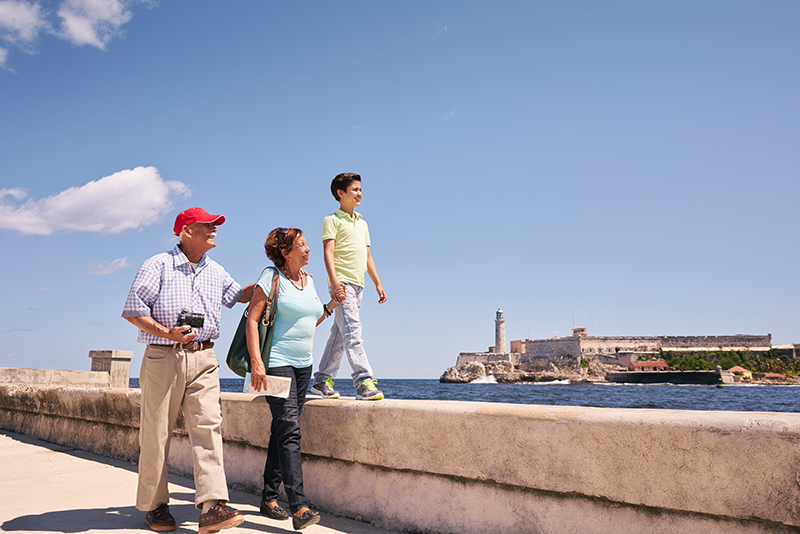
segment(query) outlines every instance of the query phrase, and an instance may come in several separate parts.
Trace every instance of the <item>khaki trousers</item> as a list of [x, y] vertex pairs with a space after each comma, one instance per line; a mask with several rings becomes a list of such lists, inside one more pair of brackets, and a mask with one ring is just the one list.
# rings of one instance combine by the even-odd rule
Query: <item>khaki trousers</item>
[[139, 378], [142, 393], [139, 436], [140, 446], [139, 473], [136, 506], [140, 511], [149, 511], [169, 502], [167, 462], [171, 435], [181, 407], [192, 449], [196, 507], [201, 508], [203, 502], [210, 500], [228, 501], [228, 491], [224, 469], [221, 427], [222, 418], [220, 401], [219, 366], [213, 349], [194, 351], [172, 346], [148, 345], [145, 351]]

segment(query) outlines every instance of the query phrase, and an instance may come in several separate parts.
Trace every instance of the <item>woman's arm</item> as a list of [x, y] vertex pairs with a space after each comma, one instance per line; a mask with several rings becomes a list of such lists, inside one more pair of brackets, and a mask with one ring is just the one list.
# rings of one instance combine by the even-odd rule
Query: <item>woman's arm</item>
[[251, 386], [255, 389], [259, 391], [266, 388], [266, 370], [261, 358], [260, 343], [258, 328], [258, 323], [263, 315], [267, 301], [267, 296], [260, 286], [256, 286], [248, 308], [248, 314], [246, 322], [246, 343], [250, 357], [251, 367]]
[[325, 306], [327, 309], [327, 313], [323, 310], [323, 315], [317, 320], [316, 326], [319, 326], [333, 311], [338, 305], [344, 301], [345, 297], [346, 289], [344, 285], [340, 285], [334, 292], [331, 299]]

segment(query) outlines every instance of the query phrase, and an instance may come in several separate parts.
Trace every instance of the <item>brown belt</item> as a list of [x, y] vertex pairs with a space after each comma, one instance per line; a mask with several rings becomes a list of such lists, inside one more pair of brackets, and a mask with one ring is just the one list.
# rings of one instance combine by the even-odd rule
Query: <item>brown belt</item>
[[165, 345], [159, 344], [154, 344], [155, 346], [164, 347], [172, 347], [179, 348], [185, 350], [190, 350], [195, 351], [202, 350], [206, 350], [213, 347], [214, 343], [210, 341], [200, 341], [202, 342], [197, 342], [177, 343]]

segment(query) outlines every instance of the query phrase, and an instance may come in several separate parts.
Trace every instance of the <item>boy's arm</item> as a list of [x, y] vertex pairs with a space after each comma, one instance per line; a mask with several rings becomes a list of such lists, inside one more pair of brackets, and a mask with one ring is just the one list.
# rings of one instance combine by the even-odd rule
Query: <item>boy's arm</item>
[[334, 258], [335, 246], [335, 239], [328, 239], [323, 241], [323, 254], [324, 262], [331, 288], [331, 297], [336, 300], [344, 300], [338, 298], [339, 288], [342, 285], [339, 281], [336, 274]]
[[376, 287], [379, 297], [378, 304], [386, 302], [387, 298], [378, 275], [376, 266], [373, 258], [370, 251], [370, 247], [367, 247], [367, 270], [369, 275]]

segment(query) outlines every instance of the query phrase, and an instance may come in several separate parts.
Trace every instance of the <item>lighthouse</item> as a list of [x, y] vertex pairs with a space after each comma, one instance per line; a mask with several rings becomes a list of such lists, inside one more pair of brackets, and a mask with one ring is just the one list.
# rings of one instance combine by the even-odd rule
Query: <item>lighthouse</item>
[[506, 343], [504, 321], [502, 309], [498, 309], [496, 313], [495, 328], [495, 342], [494, 353], [506, 353]]

